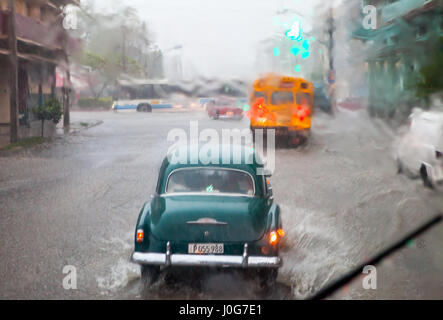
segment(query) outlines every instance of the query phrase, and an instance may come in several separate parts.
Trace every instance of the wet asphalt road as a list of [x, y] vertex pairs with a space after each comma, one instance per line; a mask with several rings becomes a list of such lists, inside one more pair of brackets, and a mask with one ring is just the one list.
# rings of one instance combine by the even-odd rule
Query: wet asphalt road
[[[165, 140], [170, 129], [177, 128], [189, 129], [189, 121], [198, 120], [199, 128], [248, 128], [248, 121], [209, 120], [203, 112], [155, 112], [150, 114], [99, 112], [72, 112], [73, 122], [104, 120], [101, 125], [59, 138], [52, 142], [0, 158], [0, 299], [7, 299], [237, 299], [264, 298], [253, 281], [244, 280], [235, 274], [202, 273], [189, 275], [189, 270], [175, 276], [176, 282], [166, 274], [151, 288], [141, 287], [139, 267], [129, 262], [133, 241], [133, 229], [140, 209], [154, 191], [160, 163], [171, 143]], [[397, 174], [392, 156], [396, 135], [380, 121], [370, 121], [364, 111], [343, 111], [333, 118], [319, 113], [314, 119], [312, 137], [306, 146], [295, 149], [280, 148], [276, 152], [276, 170], [272, 178], [275, 200], [281, 205], [283, 222], [287, 235], [282, 254], [285, 263], [279, 274], [277, 287], [265, 298], [284, 299], [299, 299], [308, 297], [327, 283], [368, 258], [443, 208], [443, 197], [423, 188], [420, 182]], [[443, 299], [443, 224], [377, 266], [377, 290], [364, 290], [359, 279], [331, 297], [339, 299], [361, 299], [422, 298]], [[75, 266], [77, 273], [77, 290], [63, 289], [63, 268], [67, 265]]]

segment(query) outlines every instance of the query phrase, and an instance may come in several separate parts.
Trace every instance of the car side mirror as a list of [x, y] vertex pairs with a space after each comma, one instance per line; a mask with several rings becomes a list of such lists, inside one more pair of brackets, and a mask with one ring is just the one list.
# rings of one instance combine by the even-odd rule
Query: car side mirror
[[274, 198], [273, 193], [273, 189], [268, 178], [265, 179], [266, 183], [266, 197], [268, 200], [269, 205], [273, 200]]
[[269, 190], [268, 188], [267, 198], [266, 196], [267, 201], [267, 205], [269, 206], [273, 203], [274, 199], [272, 188], [272, 186]]

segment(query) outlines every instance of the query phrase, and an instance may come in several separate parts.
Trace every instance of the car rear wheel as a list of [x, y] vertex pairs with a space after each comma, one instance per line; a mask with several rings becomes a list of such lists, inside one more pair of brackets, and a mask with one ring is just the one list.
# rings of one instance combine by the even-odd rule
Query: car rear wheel
[[147, 285], [151, 285], [157, 281], [160, 274], [160, 268], [159, 266], [141, 265], [141, 277], [143, 284]]
[[420, 171], [420, 175], [423, 182], [424, 186], [432, 189], [433, 187], [433, 185], [429, 178], [427, 171], [426, 166], [422, 165]]
[[288, 139], [287, 142], [289, 147], [297, 147], [302, 145], [306, 143], [307, 142], [307, 138], [305, 136], [297, 134], [298, 135], [288, 135]]
[[258, 270], [258, 280], [261, 288], [266, 290], [274, 288], [278, 274], [278, 269], [276, 268], [265, 268], [267, 269], [262, 269]]
[[400, 159], [397, 158], [396, 160], [397, 168], [397, 173], [399, 174], [403, 173], [404, 169], [403, 170], [403, 165]]

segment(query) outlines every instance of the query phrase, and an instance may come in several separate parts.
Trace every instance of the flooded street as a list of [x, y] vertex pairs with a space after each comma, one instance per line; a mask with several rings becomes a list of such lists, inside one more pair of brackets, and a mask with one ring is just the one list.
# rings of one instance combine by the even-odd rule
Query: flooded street
[[[168, 132], [176, 127], [189, 131], [189, 122], [197, 119], [199, 129], [249, 128], [249, 119], [239, 121], [212, 120], [203, 112], [155, 111], [151, 113], [121, 112], [72, 112], [71, 121], [104, 121], [100, 125], [65, 136], [59, 136], [52, 142], [0, 157], [0, 260], [0, 299], [263, 299], [254, 281], [245, 280], [237, 274], [211, 272], [194, 274], [195, 270], [183, 270], [172, 275], [163, 273], [158, 282], [148, 289], [141, 285], [139, 266], [128, 261], [133, 249], [134, 227], [141, 208], [154, 192], [161, 162], [171, 144], [167, 139]], [[312, 136], [308, 144], [295, 149], [277, 148], [275, 171], [271, 179], [276, 202], [281, 206], [283, 226], [287, 234], [281, 254], [285, 263], [279, 273], [277, 286], [264, 297], [272, 299], [301, 299], [309, 297], [329, 282], [366, 260], [443, 209], [443, 197], [424, 187], [420, 180], [413, 180], [398, 174], [393, 155], [397, 135], [380, 120], [370, 119], [365, 110], [349, 111], [343, 109], [333, 117], [320, 113], [313, 117]], [[377, 266], [377, 290], [364, 290], [359, 280], [332, 297], [339, 299], [423, 299], [443, 299], [443, 225], [439, 225], [428, 233]], [[75, 266], [77, 273], [77, 290], [63, 289], [63, 268], [68, 265]]]

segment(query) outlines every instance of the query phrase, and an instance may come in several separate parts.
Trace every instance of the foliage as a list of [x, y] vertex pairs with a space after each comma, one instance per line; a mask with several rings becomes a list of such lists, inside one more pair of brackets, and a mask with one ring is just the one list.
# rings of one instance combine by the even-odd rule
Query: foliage
[[115, 1], [112, 6], [112, 12], [105, 13], [96, 9], [93, 1], [82, 1], [82, 10], [79, 16], [79, 22], [84, 48], [82, 52], [73, 57], [73, 61], [91, 68], [87, 80], [92, 96], [98, 99], [108, 87], [114, 85], [116, 80], [120, 75], [125, 74], [136, 77], [163, 75], [161, 51], [152, 51], [149, 31], [146, 24], [140, 17], [136, 9], [132, 7], [123, 5]]
[[443, 91], [443, 39], [440, 39], [439, 43], [434, 47], [433, 54], [429, 55], [429, 58], [427, 58], [427, 63], [422, 66], [419, 71], [422, 81], [417, 84], [415, 89], [418, 97], [423, 98], [427, 102], [429, 102], [431, 95]]
[[45, 120], [52, 121], [56, 124], [60, 121], [63, 114], [63, 112], [61, 104], [57, 99], [50, 99], [41, 105], [31, 110], [36, 118], [43, 121]]
[[95, 108], [110, 109], [114, 100], [111, 98], [99, 98], [97, 99], [92, 97], [90, 98], [80, 98], [78, 101], [78, 106], [85, 109], [90, 108]]
[[30, 147], [36, 145], [44, 143], [46, 140], [46, 138], [40, 137], [30, 137], [32, 138], [27, 138], [20, 141], [16, 143], [10, 144], [2, 148], [4, 149], [1, 150], [7, 151], [20, 147], [27, 148], [25, 147]]
[[43, 137], [44, 135], [44, 122], [45, 120], [52, 121], [56, 124], [60, 121], [63, 114], [63, 112], [61, 104], [57, 99], [50, 99], [42, 104], [42, 105], [32, 109], [32, 111], [35, 117], [39, 120], [41, 120], [42, 124], [41, 136]]

